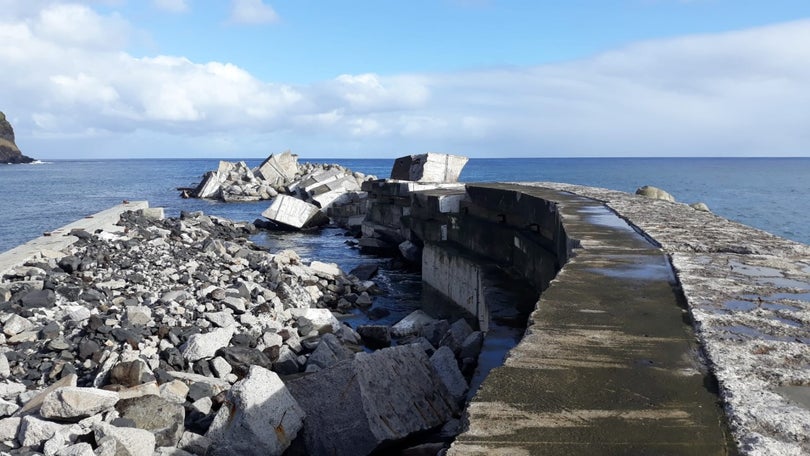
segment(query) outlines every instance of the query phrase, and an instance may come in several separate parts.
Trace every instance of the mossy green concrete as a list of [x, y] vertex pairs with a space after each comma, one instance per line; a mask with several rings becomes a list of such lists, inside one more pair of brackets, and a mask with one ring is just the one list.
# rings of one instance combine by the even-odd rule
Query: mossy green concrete
[[458, 437], [450, 451], [451, 455], [501, 454], [584, 455], [604, 454], [719, 455], [734, 454], [719, 401], [698, 355], [698, 347], [668, 261], [662, 251], [595, 200], [546, 189], [504, 184], [478, 185], [471, 193], [482, 199], [497, 196], [502, 202], [529, 196], [554, 203], [571, 246], [571, 257], [541, 296], [522, 341], [510, 353], [504, 366], [492, 370], [468, 408], [469, 429]]

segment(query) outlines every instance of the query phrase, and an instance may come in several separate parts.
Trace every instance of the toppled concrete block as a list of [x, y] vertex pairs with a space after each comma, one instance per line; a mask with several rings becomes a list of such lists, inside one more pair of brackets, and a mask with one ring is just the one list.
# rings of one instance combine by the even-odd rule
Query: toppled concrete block
[[209, 455], [258, 454], [280, 455], [286, 450], [301, 428], [305, 414], [276, 373], [258, 366], [252, 366], [244, 379], [236, 383], [228, 392], [226, 402], [220, 409], [205, 436], [212, 440]]
[[338, 169], [329, 169], [327, 170], [319, 170], [314, 172], [306, 178], [302, 180], [300, 186], [305, 192], [310, 193], [314, 189], [330, 182], [340, 179], [344, 174]]
[[270, 207], [262, 212], [262, 216], [280, 225], [296, 229], [302, 229], [320, 226], [328, 223], [329, 219], [317, 206], [290, 196], [284, 195], [278, 195], [272, 201]]
[[396, 159], [391, 174], [391, 179], [403, 180], [421, 182], [457, 182], [463, 168], [466, 164], [469, 158], [461, 156], [435, 153], [405, 156]]
[[294, 179], [298, 170], [298, 156], [288, 150], [282, 153], [270, 155], [265, 161], [254, 170], [254, 175], [259, 178], [264, 180], [274, 186], [280, 186]]
[[[359, 353], [351, 360], [341, 361], [331, 367], [289, 382], [288, 388], [306, 413], [303, 436], [307, 454], [368, 454], [383, 442], [401, 439], [413, 433], [435, 427], [450, 419], [459, 410], [455, 399], [440, 380], [423, 349], [415, 344], [388, 348], [372, 353]], [[340, 385], [341, 394], [335, 394], [334, 385]]]
[[222, 184], [228, 180], [229, 173], [234, 169], [235, 164], [227, 161], [220, 161], [217, 171], [208, 171], [203, 177], [203, 179], [193, 192], [199, 198], [208, 198], [212, 199], [220, 197]]

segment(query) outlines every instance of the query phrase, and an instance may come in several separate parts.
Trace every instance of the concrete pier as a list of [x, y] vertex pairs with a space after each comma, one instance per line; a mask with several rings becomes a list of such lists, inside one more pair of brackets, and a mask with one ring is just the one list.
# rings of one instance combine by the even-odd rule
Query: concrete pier
[[[523, 340], [510, 352], [503, 366], [492, 371], [468, 407], [467, 430], [455, 440], [450, 455], [604, 454], [708, 454], [797, 455], [810, 453], [810, 290], [810, 248], [684, 205], [607, 190], [558, 183], [468, 185], [459, 213], [448, 218], [441, 239], [424, 242], [442, 248], [446, 242], [488, 255], [493, 263], [521, 272], [542, 291]], [[554, 279], [546, 282], [548, 267], [555, 257], [561, 269]], [[541, 249], [549, 256], [532, 266], [526, 259]], [[429, 226], [424, 220], [409, 221], [414, 228]], [[489, 237], [474, 234], [486, 231]]]
[[48, 258], [54, 255], [63, 255], [59, 252], [79, 239], [75, 236], [71, 236], [70, 232], [75, 229], [81, 229], [91, 233], [100, 230], [111, 232], [122, 230], [115, 225], [119, 220], [120, 214], [126, 211], [144, 209], [149, 208], [148, 201], [132, 201], [120, 204], [78, 220], [62, 227], [58, 228], [28, 242], [0, 254], [0, 276], [11, 269], [37, 257]]

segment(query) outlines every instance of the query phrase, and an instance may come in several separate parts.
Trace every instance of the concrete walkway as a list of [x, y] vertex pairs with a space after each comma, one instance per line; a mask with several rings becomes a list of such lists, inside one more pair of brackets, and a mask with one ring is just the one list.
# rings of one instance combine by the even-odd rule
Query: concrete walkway
[[511, 351], [503, 367], [492, 370], [469, 407], [469, 430], [457, 438], [449, 455], [596, 455], [600, 454], [721, 455], [734, 452], [715, 393], [706, 387], [708, 381], [698, 357], [698, 346], [682, 301], [674, 288], [675, 280], [666, 255], [598, 201], [548, 189], [495, 184], [480, 187], [516, 190], [558, 203], [566, 233], [581, 244], [550, 287], [542, 294], [524, 339]]
[[90, 233], [100, 229], [106, 231], [117, 231], [121, 229], [115, 225], [119, 220], [121, 213], [130, 210], [144, 209], [149, 207], [148, 202], [144, 201], [134, 201], [123, 203], [97, 213], [85, 217], [48, 233], [19, 246], [0, 254], [0, 276], [31, 259], [37, 257], [62, 256], [58, 253], [79, 239], [68, 234], [74, 229], [83, 229]]

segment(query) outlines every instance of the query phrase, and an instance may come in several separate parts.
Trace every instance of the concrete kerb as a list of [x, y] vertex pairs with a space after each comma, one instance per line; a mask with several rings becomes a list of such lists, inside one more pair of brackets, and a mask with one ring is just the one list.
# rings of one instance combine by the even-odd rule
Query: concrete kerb
[[124, 229], [116, 225], [122, 213], [131, 210], [147, 209], [149, 205], [147, 201], [133, 201], [120, 204], [78, 220], [44, 234], [26, 243], [0, 254], [0, 276], [34, 258], [46, 258], [56, 256], [64, 249], [78, 240], [78, 238], [69, 234], [73, 229], [82, 229], [90, 233], [100, 230], [111, 232], [119, 232]]

